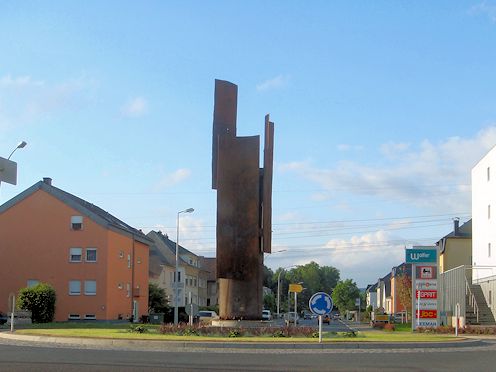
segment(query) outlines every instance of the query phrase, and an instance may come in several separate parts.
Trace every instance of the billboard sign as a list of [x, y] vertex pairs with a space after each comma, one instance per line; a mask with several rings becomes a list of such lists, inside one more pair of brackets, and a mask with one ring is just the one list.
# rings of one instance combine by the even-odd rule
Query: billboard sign
[[437, 247], [415, 247], [405, 250], [406, 262], [412, 264], [412, 311], [415, 317], [412, 322], [412, 328], [423, 327], [437, 327], [439, 323], [438, 320], [438, 283], [437, 279], [438, 269], [437, 265], [438, 259], [438, 252]]

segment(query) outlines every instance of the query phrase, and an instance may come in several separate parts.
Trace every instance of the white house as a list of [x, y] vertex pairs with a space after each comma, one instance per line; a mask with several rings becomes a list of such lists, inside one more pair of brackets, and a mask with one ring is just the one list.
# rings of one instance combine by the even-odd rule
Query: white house
[[477, 282], [481, 280], [496, 276], [496, 147], [494, 147], [473, 167], [471, 176], [472, 178], [472, 264], [474, 268], [473, 276], [473, 280]]
[[368, 286], [366, 290], [366, 303], [367, 307], [372, 305], [372, 309], [374, 312], [377, 308], [377, 283]]
[[496, 315], [496, 308], [494, 295], [496, 291], [496, 147], [493, 147], [473, 168], [471, 173], [472, 183], [472, 272], [473, 283], [480, 286], [485, 298], [487, 305], [491, 310], [494, 315]]

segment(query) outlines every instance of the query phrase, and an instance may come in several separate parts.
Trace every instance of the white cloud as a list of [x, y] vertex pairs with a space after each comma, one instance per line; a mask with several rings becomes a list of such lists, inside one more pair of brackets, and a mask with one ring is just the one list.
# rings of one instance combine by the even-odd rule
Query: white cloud
[[171, 173], [164, 175], [156, 184], [154, 188], [155, 191], [160, 191], [168, 188], [178, 184], [189, 178], [191, 175], [191, 170], [185, 168], [181, 168]]
[[496, 22], [496, 4], [488, 4], [487, 0], [482, 2], [474, 6], [470, 9], [469, 13], [472, 14], [482, 14], [487, 16], [492, 22]]
[[262, 83], [257, 84], [256, 89], [257, 87], [257, 91], [265, 91], [277, 89], [281, 88], [287, 85], [289, 81], [289, 76], [279, 75], [275, 77], [262, 82]]
[[399, 155], [399, 156], [409, 149], [410, 145], [411, 144], [405, 143], [398, 143], [388, 142], [390, 143], [382, 144], [380, 148], [381, 153], [389, 158], [394, 158]]
[[359, 151], [363, 150], [363, 146], [359, 145], [342, 144], [338, 144], [337, 147], [338, 150], [343, 152], [350, 151]]
[[148, 111], [148, 103], [145, 98], [141, 97], [135, 97], [127, 102], [122, 108], [122, 111], [123, 115], [130, 117], [138, 117], [143, 115], [147, 113]]
[[41, 86], [45, 84], [43, 81], [35, 80], [33, 80], [31, 76], [23, 76], [13, 77], [9, 74], [0, 78], [0, 86], [7, 87], [18, 87], [37, 86]]
[[373, 165], [365, 165], [352, 161], [341, 161], [333, 167], [325, 169], [312, 167], [310, 162], [295, 162], [279, 165], [280, 171], [294, 172], [317, 184], [325, 190], [330, 191], [334, 194], [344, 192], [396, 201], [434, 210], [439, 209], [456, 212], [470, 210], [470, 179], [471, 169], [484, 154], [496, 144], [496, 125], [484, 129], [471, 138], [452, 137], [436, 143], [425, 140], [416, 146], [401, 144], [384, 144], [379, 150], [385, 156]]
[[54, 83], [48, 83], [42, 80], [36, 79], [28, 75], [20, 76], [5, 75], [0, 78], [0, 132], [11, 128], [16, 130], [22, 125], [39, 122], [41, 118], [67, 110], [79, 110], [86, 105], [92, 100], [94, 87], [97, 87], [97, 83], [94, 79], [84, 76]]

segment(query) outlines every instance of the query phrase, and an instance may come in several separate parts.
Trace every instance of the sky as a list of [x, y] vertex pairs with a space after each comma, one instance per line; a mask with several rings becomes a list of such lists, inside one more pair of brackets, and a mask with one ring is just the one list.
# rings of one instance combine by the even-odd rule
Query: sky
[[161, 230], [176, 240], [176, 212], [193, 207], [195, 212], [181, 215], [179, 243], [196, 254], [215, 257], [216, 192], [211, 189], [211, 156], [214, 79], [227, 80], [238, 85], [238, 136], [263, 135], [265, 113], [275, 124], [273, 199], [273, 254], [265, 256], [265, 264], [273, 269], [314, 262], [339, 268], [342, 279], [352, 278], [361, 287], [375, 282], [404, 260], [405, 247], [434, 244], [453, 229], [453, 218], [459, 217], [462, 224], [471, 218], [470, 170], [496, 143], [496, 1], [245, 1], [121, 1], [49, 2], [0, 0], [0, 156], [6, 158], [22, 139], [29, 144], [11, 157], [18, 163], [18, 185], [0, 184], [0, 205], [45, 177], [53, 178], [53, 185], [95, 204], [142, 231]]

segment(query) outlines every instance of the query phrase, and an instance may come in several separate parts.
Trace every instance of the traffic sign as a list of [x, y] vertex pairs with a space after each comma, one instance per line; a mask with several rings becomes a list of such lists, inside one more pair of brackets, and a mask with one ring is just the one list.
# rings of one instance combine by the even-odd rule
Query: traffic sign
[[300, 284], [289, 284], [289, 292], [293, 292], [300, 293], [303, 291], [303, 286]]
[[197, 315], [199, 311], [199, 307], [197, 304], [191, 303], [192, 304], [188, 304], [185, 306], [185, 310], [187, 314], [187, 315], [191, 316], [195, 316]]
[[14, 185], [18, 184], [17, 183], [17, 163], [14, 162], [10, 160], [0, 157], [0, 182], [5, 182]]
[[332, 310], [333, 306], [333, 302], [331, 296], [326, 293], [322, 292], [317, 292], [310, 297], [309, 303], [309, 307], [311, 312], [317, 315], [322, 315], [329, 314]]

